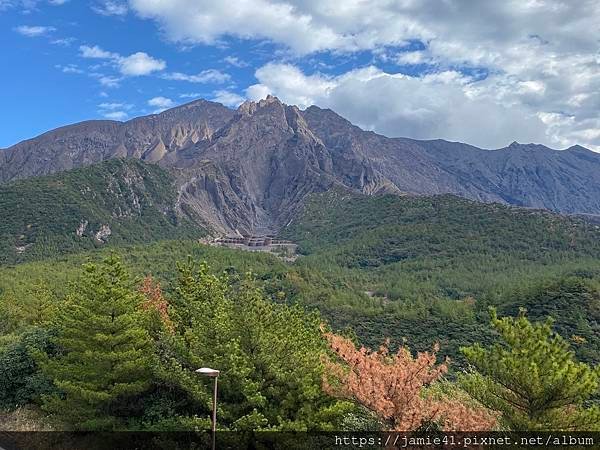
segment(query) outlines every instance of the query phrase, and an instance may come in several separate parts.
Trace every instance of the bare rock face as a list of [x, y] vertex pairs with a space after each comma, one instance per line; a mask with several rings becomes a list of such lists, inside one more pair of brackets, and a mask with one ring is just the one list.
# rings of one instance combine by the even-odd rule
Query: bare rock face
[[235, 114], [231, 110], [217, 103], [200, 100], [160, 114], [137, 118], [127, 122], [109, 121], [88, 121], [50, 131], [36, 138], [24, 141], [0, 152], [0, 182], [7, 182], [15, 179], [49, 174], [91, 164], [112, 158], [124, 158], [129, 157], [156, 162], [169, 153], [204, 140], [209, 140], [212, 134], [226, 123]]
[[105, 243], [110, 235], [112, 234], [112, 231], [108, 225], [104, 224], [103, 224], [98, 231], [94, 235], [96, 240], [101, 243]]
[[386, 137], [362, 130], [330, 110], [311, 107], [303, 111], [271, 96], [258, 102], [245, 102], [235, 112], [219, 104], [200, 100], [161, 113], [124, 122], [90, 121], [54, 130], [0, 152], [0, 182], [61, 171], [112, 158], [136, 158], [157, 164], [171, 172], [177, 180], [178, 197], [176, 207], [178, 213], [219, 232], [264, 233], [276, 231], [290, 221], [308, 194], [339, 186], [370, 195], [385, 193], [435, 194], [452, 193], [480, 201], [493, 201], [570, 213], [600, 214], [600, 155], [580, 147], [558, 152], [539, 145], [514, 143], [507, 148], [491, 151], [442, 140], [428, 141]]

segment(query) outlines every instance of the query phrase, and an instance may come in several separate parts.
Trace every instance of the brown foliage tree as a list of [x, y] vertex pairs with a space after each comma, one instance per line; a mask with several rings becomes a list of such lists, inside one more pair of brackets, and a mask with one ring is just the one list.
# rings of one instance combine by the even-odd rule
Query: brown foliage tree
[[445, 431], [477, 431], [492, 430], [495, 426], [498, 418], [486, 409], [447, 396], [425, 395], [425, 388], [438, 379], [447, 372], [447, 361], [437, 366], [436, 362], [437, 344], [431, 352], [422, 352], [413, 357], [407, 348], [401, 347], [396, 354], [390, 354], [387, 342], [378, 351], [373, 352], [363, 347], [359, 349], [348, 339], [332, 333], [323, 333], [331, 348], [345, 364], [336, 363], [329, 358], [324, 358], [325, 372], [323, 383], [324, 391], [332, 395], [353, 399], [372, 411], [394, 431], [414, 431], [428, 423], [435, 422]]
[[174, 324], [169, 315], [168, 308], [168, 302], [164, 297], [159, 282], [157, 282], [148, 274], [141, 283], [139, 290], [144, 296], [146, 300], [142, 304], [142, 308], [147, 311], [153, 311], [157, 313], [166, 330], [173, 334], [174, 328]]

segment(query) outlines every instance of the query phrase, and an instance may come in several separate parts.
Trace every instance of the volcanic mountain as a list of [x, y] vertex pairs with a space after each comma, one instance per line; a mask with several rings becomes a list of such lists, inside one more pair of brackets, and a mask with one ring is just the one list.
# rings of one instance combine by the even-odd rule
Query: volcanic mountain
[[245, 102], [235, 111], [217, 103], [199, 100], [160, 113], [123, 122], [111, 121], [88, 121], [60, 128], [0, 151], [0, 183], [63, 171], [114, 158], [134, 158], [158, 165], [170, 172], [175, 181], [177, 196], [175, 209], [181, 216], [199, 218], [217, 232], [267, 233], [277, 231], [292, 219], [308, 194], [325, 191], [335, 186], [370, 195], [385, 193], [428, 195], [449, 193], [484, 202], [497, 202], [574, 214], [600, 214], [600, 155], [577, 145], [559, 152], [540, 145], [515, 143], [499, 150], [485, 150], [464, 144], [441, 140], [423, 141], [404, 138], [389, 138], [356, 127], [333, 111], [312, 106], [304, 110], [281, 103], [277, 98], [270, 96], [258, 102]]

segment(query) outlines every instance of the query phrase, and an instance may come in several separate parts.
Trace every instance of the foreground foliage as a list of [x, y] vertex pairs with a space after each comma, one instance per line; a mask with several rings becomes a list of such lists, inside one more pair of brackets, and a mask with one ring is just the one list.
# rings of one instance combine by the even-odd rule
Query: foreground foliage
[[339, 429], [346, 415], [358, 409], [352, 404], [329, 397], [321, 391], [322, 366], [319, 358], [326, 346], [319, 332], [320, 317], [315, 313], [306, 313], [301, 307], [271, 302], [251, 276], [213, 275], [206, 264], [196, 266], [191, 260], [179, 267], [179, 277], [169, 298], [164, 295], [158, 283], [148, 276], [139, 284], [132, 279], [119, 259], [112, 255], [100, 264], [87, 264], [82, 277], [73, 285], [65, 299], [59, 302], [48, 320], [17, 338], [0, 352], [0, 358], [7, 366], [0, 371], [1, 407], [9, 409], [31, 402], [40, 402], [57, 429], [80, 430], [144, 429], [149, 430], [186, 430], [209, 429], [210, 421], [212, 386], [194, 371], [200, 366], [219, 367], [219, 428], [238, 430], [313, 430]]
[[448, 370], [447, 361], [441, 364], [436, 364], [437, 345], [432, 352], [420, 352], [414, 358], [407, 347], [402, 347], [394, 354], [390, 354], [387, 344], [382, 345], [378, 351], [372, 352], [363, 347], [357, 349], [351, 340], [332, 333], [325, 333], [326, 337], [332, 350], [344, 364], [340, 364], [326, 357], [325, 362], [327, 372], [324, 378], [324, 390], [331, 394], [353, 399], [371, 410], [393, 431], [413, 431], [433, 426], [437, 426], [445, 431], [489, 431], [495, 428], [496, 418], [493, 414], [483, 408], [464, 403], [456, 397], [438, 396], [426, 393], [426, 388], [439, 379]]
[[44, 374], [53, 381], [58, 393], [43, 396], [43, 408], [51, 414], [57, 416], [71, 429], [117, 429], [124, 426], [120, 416], [126, 415], [118, 409], [135, 396], [145, 391], [150, 383], [152, 358], [150, 337], [143, 325], [141, 305], [142, 296], [136, 293], [128, 275], [120, 262], [113, 256], [100, 266], [90, 264], [85, 267], [85, 275], [72, 293], [61, 306], [51, 324], [57, 335], [55, 343], [59, 348], [59, 354], [52, 358], [41, 352], [37, 353]]
[[529, 323], [522, 310], [517, 318], [506, 317], [499, 319], [493, 310], [491, 325], [500, 335], [502, 341], [486, 350], [479, 343], [462, 350], [476, 371], [461, 377], [461, 384], [472, 396], [491, 409], [501, 412], [504, 424], [511, 430], [600, 430], [600, 405], [585, 407], [585, 402], [598, 391], [600, 383], [600, 366], [593, 369], [587, 365], [576, 361], [568, 345], [561, 336], [552, 332], [552, 318], [543, 323]]

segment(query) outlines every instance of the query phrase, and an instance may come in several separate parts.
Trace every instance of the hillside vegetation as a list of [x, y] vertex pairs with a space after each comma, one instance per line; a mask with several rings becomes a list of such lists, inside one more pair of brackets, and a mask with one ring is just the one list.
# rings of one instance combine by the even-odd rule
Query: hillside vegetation
[[[297, 241], [305, 255], [289, 266], [271, 255], [242, 252], [205, 246], [191, 240], [165, 241], [143, 245], [121, 246], [56, 257], [0, 269], [0, 294], [5, 310], [4, 332], [13, 332], [36, 315], [41, 290], [62, 297], [84, 261], [100, 261], [111, 251], [116, 251], [136, 276], [151, 274], [165, 283], [165, 291], [170, 292], [169, 280], [176, 276], [176, 262], [191, 259], [208, 261], [215, 271], [241, 275], [248, 271], [254, 271], [272, 300], [299, 304], [308, 309], [317, 309], [337, 329], [352, 328], [360, 342], [375, 348], [387, 337], [392, 338], [392, 347], [406, 341], [417, 350], [426, 350], [436, 341], [441, 342], [441, 355], [449, 355], [463, 363], [458, 347], [476, 342], [491, 342], [494, 338], [487, 327], [489, 306], [496, 306], [501, 314], [516, 315], [520, 307], [528, 308], [530, 318], [542, 320], [550, 314], [556, 319], [555, 327], [570, 340], [579, 357], [587, 361], [600, 361], [600, 255], [597, 226], [551, 214], [472, 202], [451, 196], [429, 197], [362, 197], [338, 191], [312, 197], [301, 214], [283, 233], [284, 237]], [[9, 305], [29, 305], [23, 308]]]
[[176, 192], [172, 177], [158, 166], [146, 164], [140, 161], [115, 159], [91, 166], [49, 176], [23, 180], [0, 186], [0, 209], [2, 217], [0, 224], [0, 263], [14, 263], [87, 249], [91, 249], [107, 244], [139, 243], [168, 238], [191, 237], [201, 235], [202, 231], [187, 220], [179, 218], [175, 213]]
[[[359, 196], [340, 190], [313, 196], [297, 219], [281, 233], [300, 244], [300, 249], [307, 255], [297, 261], [296, 270], [307, 278], [306, 290], [312, 294], [301, 294], [305, 301], [320, 308], [338, 327], [352, 326], [361, 338], [371, 345], [377, 345], [384, 336], [391, 336], [399, 343], [404, 337], [419, 348], [425, 348], [438, 339], [447, 353], [456, 356], [459, 345], [492, 339], [486, 328], [488, 306], [497, 306], [502, 313], [517, 314], [519, 306], [528, 308], [530, 317], [542, 319], [551, 313], [557, 320], [556, 326], [569, 337], [574, 336], [576, 350], [582, 357], [600, 361], [600, 304], [599, 281], [600, 269], [600, 234], [598, 225], [545, 212], [515, 208], [496, 204], [483, 204], [448, 195], [431, 197]], [[333, 291], [326, 294], [313, 286], [333, 286]]]

